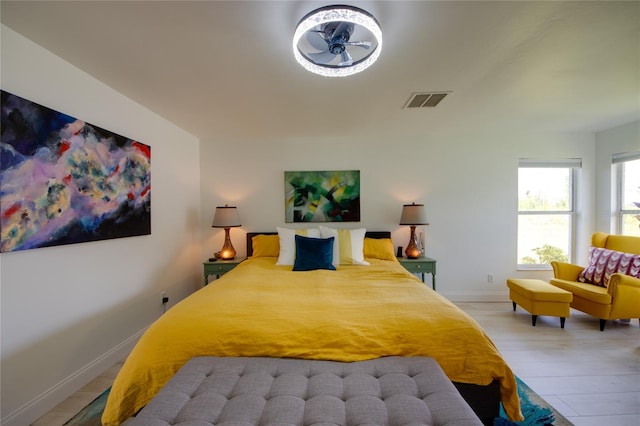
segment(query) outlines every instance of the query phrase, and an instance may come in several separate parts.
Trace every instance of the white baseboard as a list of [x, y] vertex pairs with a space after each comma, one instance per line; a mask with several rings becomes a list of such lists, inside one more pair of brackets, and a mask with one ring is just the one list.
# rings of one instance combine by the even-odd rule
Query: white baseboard
[[25, 404], [21, 407], [0, 420], [0, 424], [6, 426], [20, 426], [29, 425], [55, 407], [74, 393], [97, 377], [109, 368], [126, 357], [140, 337], [147, 330], [145, 328], [118, 345], [106, 353], [84, 366], [74, 373]]
[[472, 292], [468, 291], [456, 292], [439, 292], [440, 294], [453, 302], [507, 302], [510, 300], [506, 291], [490, 291]]

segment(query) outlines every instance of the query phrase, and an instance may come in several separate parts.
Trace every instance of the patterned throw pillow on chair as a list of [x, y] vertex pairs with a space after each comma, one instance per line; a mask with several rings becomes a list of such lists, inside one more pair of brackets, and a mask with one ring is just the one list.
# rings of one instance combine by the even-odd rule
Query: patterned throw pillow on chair
[[613, 273], [620, 273], [640, 278], [640, 255], [638, 255], [594, 247], [589, 247], [589, 265], [579, 274], [578, 281], [597, 285], [607, 288], [610, 277]]

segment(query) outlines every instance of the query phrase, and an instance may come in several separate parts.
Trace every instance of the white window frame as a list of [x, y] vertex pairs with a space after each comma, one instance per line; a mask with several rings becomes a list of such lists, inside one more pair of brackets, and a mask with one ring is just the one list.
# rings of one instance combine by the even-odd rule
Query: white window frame
[[624, 209], [622, 204], [623, 202], [623, 166], [624, 163], [640, 159], [640, 151], [635, 152], [629, 152], [614, 154], [612, 157], [612, 172], [615, 189], [612, 193], [613, 197], [612, 204], [614, 207], [614, 217], [612, 233], [617, 234], [622, 234], [623, 230], [623, 219], [624, 215], [633, 214], [640, 214], [640, 209]]
[[[521, 168], [570, 168], [570, 181], [569, 193], [570, 210], [564, 211], [521, 211], [518, 205], [518, 223], [521, 215], [555, 215], [568, 216], [569, 220], [569, 237], [568, 258], [570, 263], [575, 263], [575, 253], [577, 229], [577, 212], [578, 194], [577, 196], [578, 181], [580, 177], [579, 172], [582, 166], [582, 160], [578, 158], [572, 159], [553, 160], [523, 159], [519, 160], [518, 171]], [[525, 271], [530, 270], [552, 270], [551, 264], [527, 264], [517, 263], [517, 269]], [[516, 253], [517, 262], [520, 260]], [[516, 251], [518, 246], [516, 242]]]

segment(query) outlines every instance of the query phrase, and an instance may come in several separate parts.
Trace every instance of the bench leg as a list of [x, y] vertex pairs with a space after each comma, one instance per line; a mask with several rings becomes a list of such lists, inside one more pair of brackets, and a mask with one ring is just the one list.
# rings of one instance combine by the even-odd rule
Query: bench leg
[[516, 310], [516, 302], [512, 302], [513, 308], [514, 313]]
[[538, 315], [532, 315], [532, 326], [536, 327], [534, 326], [536, 326], [537, 316]]
[[564, 328], [565, 324], [565, 320], [566, 318], [564, 317], [560, 317], [560, 320], [561, 328], [565, 329]]
[[604, 331], [606, 323], [606, 320], [604, 319], [600, 319], [600, 331]]

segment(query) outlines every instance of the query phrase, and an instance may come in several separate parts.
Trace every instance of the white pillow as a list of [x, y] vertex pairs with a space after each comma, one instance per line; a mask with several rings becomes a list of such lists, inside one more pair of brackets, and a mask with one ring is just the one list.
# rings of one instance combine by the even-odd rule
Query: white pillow
[[320, 230], [316, 228], [301, 229], [277, 228], [279, 239], [279, 256], [276, 265], [293, 265], [295, 260], [295, 234], [314, 238], [321, 238]]
[[343, 265], [369, 265], [369, 262], [364, 260], [364, 240], [366, 228], [354, 229], [335, 229], [322, 226], [319, 227], [322, 238], [335, 237], [333, 256], [333, 262], [334, 266]]

